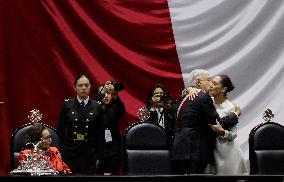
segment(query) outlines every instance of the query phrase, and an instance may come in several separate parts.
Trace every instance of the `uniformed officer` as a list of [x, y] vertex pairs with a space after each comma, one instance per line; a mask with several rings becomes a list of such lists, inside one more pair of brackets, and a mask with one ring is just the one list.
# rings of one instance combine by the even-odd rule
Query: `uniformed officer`
[[57, 127], [57, 131], [61, 141], [62, 149], [62, 155], [63, 159], [71, 169], [74, 174], [95, 174], [101, 159], [103, 157], [104, 135], [104, 130], [100, 115], [101, 112], [98, 104], [96, 101], [89, 98], [90, 90], [91, 86], [89, 78], [84, 75], [82, 75], [75, 79], [74, 84], [74, 88], [77, 94], [77, 98], [67, 99], [63, 104], [60, 113], [59, 122]]

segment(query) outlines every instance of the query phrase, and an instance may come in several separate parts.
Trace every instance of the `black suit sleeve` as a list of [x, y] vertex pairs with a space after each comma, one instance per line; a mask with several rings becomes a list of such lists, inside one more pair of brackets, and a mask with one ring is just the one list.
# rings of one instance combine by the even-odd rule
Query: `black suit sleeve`
[[211, 97], [207, 94], [204, 97], [205, 101], [203, 103], [204, 112], [206, 113], [207, 121], [209, 121], [209, 124], [216, 124], [216, 119], [218, 120], [221, 125], [224, 129], [227, 129], [237, 124], [238, 122], [238, 118], [235, 113], [231, 112], [228, 116], [221, 118], [219, 116], [213, 103], [213, 101]]
[[116, 99], [114, 99], [113, 104], [114, 108], [117, 118], [118, 119], [122, 118], [126, 112], [125, 106], [124, 104], [119, 97]]
[[232, 112], [227, 116], [222, 118], [221, 117], [219, 121], [221, 125], [223, 128], [223, 129], [227, 129], [237, 124], [238, 122], [238, 118], [236, 114]]
[[205, 95], [201, 98], [203, 98], [202, 105], [203, 112], [205, 113], [203, 117], [205, 117], [205, 120], [208, 121], [208, 124], [212, 124], [215, 125], [216, 123], [216, 119], [219, 120], [220, 118], [217, 112], [216, 111], [215, 106], [213, 104], [212, 98], [207, 94], [202, 93]]

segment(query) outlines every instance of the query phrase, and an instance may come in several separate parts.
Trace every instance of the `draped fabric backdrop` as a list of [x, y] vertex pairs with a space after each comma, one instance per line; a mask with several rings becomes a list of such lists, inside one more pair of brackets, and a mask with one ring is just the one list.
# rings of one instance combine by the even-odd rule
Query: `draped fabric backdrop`
[[29, 122], [27, 116], [32, 109], [39, 109], [43, 116], [42, 122], [56, 127], [59, 111], [64, 99], [74, 97], [73, 82], [75, 77], [81, 74], [88, 74], [92, 83], [92, 98], [98, 85], [113, 79], [122, 82], [126, 88], [119, 94], [126, 105], [127, 113], [120, 123], [121, 131], [134, 122], [138, 121], [136, 114], [139, 108], [145, 105], [149, 89], [155, 83], [163, 83], [170, 92], [174, 99], [178, 99], [182, 89], [187, 85], [187, 76], [192, 69], [199, 68], [208, 69], [212, 75], [224, 73], [230, 76], [236, 88], [229, 96], [235, 104], [241, 105], [242, 113], [238, 127], [238, 140], [248, 160], [248, 136], [251, 129], [262, 121], [262, 114], [266, 108], [270, 108], [275, 114], [274, 121], [282, 124], [284, 102], [281, 93], [284, 88], [283, 72], [284, 60], [283, 42], [284, 22], [284, 1], [278, 0], [176, 0], [136, 0], [132, 1], [116, 0], [71, 0], [67, 1], [45, 0], [0, 0], [0, 101], [4, 101], [6, 105], [0, 106], [0, 142], [1, 146], [0, 155], [0, 175], [9, 175], [10, 137], [14, 130], [21, 125]]

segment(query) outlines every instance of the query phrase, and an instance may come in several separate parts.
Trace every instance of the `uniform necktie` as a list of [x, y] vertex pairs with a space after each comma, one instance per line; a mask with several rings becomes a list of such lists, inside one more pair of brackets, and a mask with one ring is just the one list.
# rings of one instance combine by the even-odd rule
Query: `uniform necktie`
[[84, 101], [83, 100], [80, 104], [83, 109], [85, 105]]

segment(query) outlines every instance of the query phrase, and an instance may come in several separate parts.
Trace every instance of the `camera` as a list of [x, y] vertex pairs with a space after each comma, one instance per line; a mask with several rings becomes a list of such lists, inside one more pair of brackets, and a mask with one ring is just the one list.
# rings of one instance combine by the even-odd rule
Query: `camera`
[[114, 90], [119, 91], [123, 90], [124, 89], [124, 85], [121, 83], [114, 80], [111, 81], [111, 82], [114, 87]]
[[166, 103], [170, 101], [171, 101], [171, 97], [169, 93], [170, 92], [164, 92], [160, 99], [160, 102], [166, 102]]

